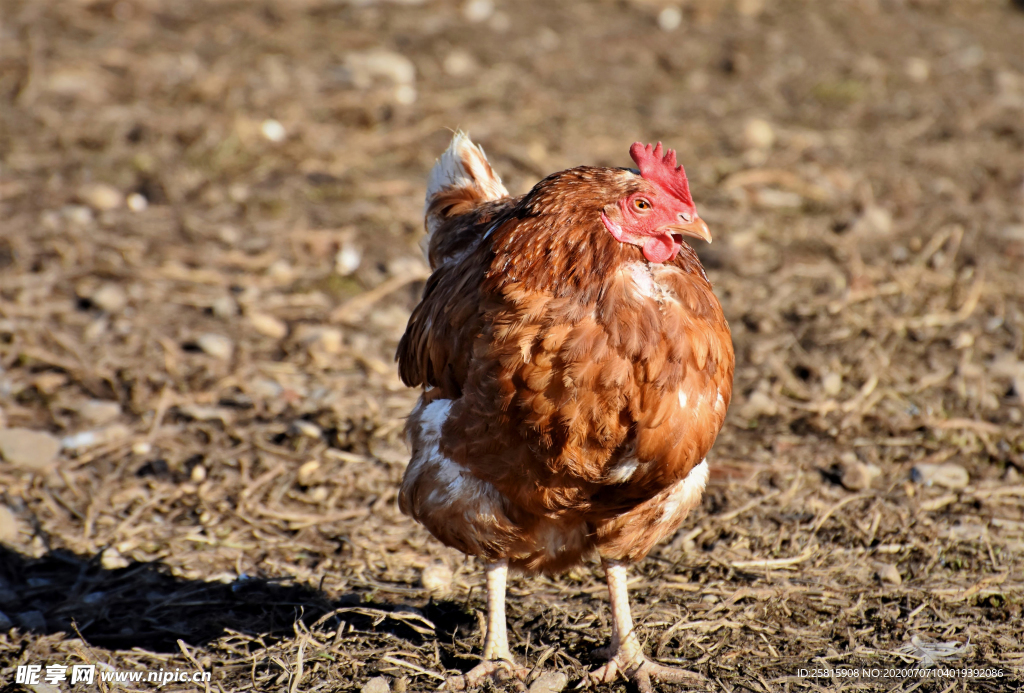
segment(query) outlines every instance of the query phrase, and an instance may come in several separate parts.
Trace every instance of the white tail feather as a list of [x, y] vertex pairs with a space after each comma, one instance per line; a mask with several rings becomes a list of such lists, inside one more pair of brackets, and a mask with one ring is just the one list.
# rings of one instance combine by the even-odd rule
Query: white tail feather
[[[436, 194], [453, 188], [470, 187], [474, 189], [481, 201], [497, 200], [506, 197], [508, 193], [501, 180], [491, 167], [482, 148], [472, 142], [466, 134], [460, 131], [455, 133], [449, 146], [435, 164], [430, 174], [425, 203], [425, 214]], [[428, 234], [432, 234], [440, 220], [428, 217], [426, 221]]]

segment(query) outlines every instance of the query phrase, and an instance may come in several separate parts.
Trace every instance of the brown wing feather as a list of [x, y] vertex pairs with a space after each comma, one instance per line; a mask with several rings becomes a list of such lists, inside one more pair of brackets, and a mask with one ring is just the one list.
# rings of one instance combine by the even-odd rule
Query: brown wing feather
[[[515, 200], [508, 198], [495, 202], [478, 203], [467, 213], [447, 220], [432, 234], [429, 252], [434, 271], [426, 282], [422, 299], [414, 310], [397, 350], [400, 377], [407, 386], [443, 386], [446, 393], [455, 394], [461, 392], [469, 361], [473, 356], [474, 341], [481, 328], [485, 303], [482, 288], [490, 260], [493, 256], [486, 234], [514, 204]], [[436, 197], [444, 200], [445, 193]]]

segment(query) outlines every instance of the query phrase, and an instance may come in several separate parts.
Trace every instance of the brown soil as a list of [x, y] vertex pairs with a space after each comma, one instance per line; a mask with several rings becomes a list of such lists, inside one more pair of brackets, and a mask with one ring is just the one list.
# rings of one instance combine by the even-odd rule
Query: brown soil
[[[98, 437], [61, 452], [53, 468], [35, 471], [0, 463], [0, 611], [17, 626], [0, 637], [0, 689], [12, 691], [16, 665], [100, 662], [122, 669], [212, 669], [211, 691], [351, 691], [382, 674], [396, 691], [426, 691], [475, 662], [482, 604], [480, 564], [442, 547], [396, 509], [395, 493], [407, 456], [399, 432], [417, 395], [400, 384], [391, 357], [422, 284], [421, 207], [426, 173], [456, 126], [469, 130], [516, 193], [550, 172], [577, 164], [627, 165], [630, 142], [662, 140], [677, 148], [716, 243], [700, 249], [735, 333], [737, 397], [711, 459], [716, 473], [702, 509], [634, 572], [635, 613], [650, 653], [701, 672], [720, 691], [1007, 691], [1024, 689], [1024, 413], [1024, 12], [1007, 0], [684, 0], [678, 29], [659, 0], [571, 2], [497, 0], [495, 12], [482, 2], [338, 0], [0, 0], [0, 426]], [[601, 573], [592, 564], [557, 578], [516, 576], [509, 586], [512, 649], [529, 666], [580, 677], [610, 633]], [[960, 650], [950, 664], [1005, 669], [1001, 680], [848, 683], [798, 678], [799, 664], [906, 664], [942, 643]], [[910, 475], [920, 463], [953, 463], [969, 472], [968, 485], [926, 486]], [[91, 400], [117, 402], [108, 420]]]

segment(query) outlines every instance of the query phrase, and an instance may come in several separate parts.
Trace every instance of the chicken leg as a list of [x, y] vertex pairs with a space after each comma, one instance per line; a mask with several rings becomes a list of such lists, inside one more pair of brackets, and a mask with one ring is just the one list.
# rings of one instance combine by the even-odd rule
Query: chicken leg
[[627, 564], [618, 561], [603, 559], [609, 591], [613, 622], [611, 642], [607, 650], [608, 662], [590, 673], [591, 683], [611, 683], [619, 674], [635, 683], [641, 693], [652, 693], [652, 679], [668, 683], [687, 683], [699, 685], [706, 681], [702, 675], [677, 668], [665, 666], [652, 661], [646, 657], [634, 630], [627, 592]]
[[516, 666], [509, 648], [506, 625], [505, 606], [506, 583], [508, 568], [508, 561], [503, 559], [486, 565], [487, 604], [488, 610], [487, 624], [482, 662], [463, 675], [448, 679], [446, 687], [450, 690], [465, 690], [481, 685], [486, 678], [499, 679], [514, 676], [522, 679], [528, 671]]

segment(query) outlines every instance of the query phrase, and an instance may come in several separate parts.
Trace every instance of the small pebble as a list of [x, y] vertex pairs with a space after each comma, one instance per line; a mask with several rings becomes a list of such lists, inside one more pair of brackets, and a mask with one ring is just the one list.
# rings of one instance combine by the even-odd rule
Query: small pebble
[[410, 316], [410, 312], [407, 308], [397, 305], [389, 305], [377, 309], [369, 313], [366, 319], [366, 324], [376, 329], [387, 332], [394, 332], [396, 340], [401, 338], [409, 321]]
[[248, 312], [246, 318], [255, 331], [267, 337], [274, 339], [281, 339], [285, 337], [289, 331], [286, 323], [271, 315], [259, 312]]
[[139, 193], [132, 193], [127, 198], [126, 202], [129, 209], [135, 212], [141, 212], [148, 208], [149, 203], [146, 197]]
[[924, 59], [915, 57], [907, 59], [904, 69], [905, 73], [910, 80], [916, 83], [921, 84], [927, 81], [930, 75], [930, 64]]
[[154, 449], [151, 443], [147, 441], [141, 441], [136, 443], [132, 446], [132, 450], [133, 454], [141, 456], [147, 455]]
[[37, 390], [47, 395], [54, 394], [68, 382], [68, 378], [65, 374], [57, 372], [44, 372], [33, 378], [32, 382]]
[[107, 82], [100, 73], [83, 64], [49, 68], [44, 78], [41, 74], [40, 86], [47, 91], [66, 97], [84, 98], [95, 103], [107, 97]]
[[61, 223], [62, 217], [61, 213], [54, 210], [44, 210], [40, 216], [40, 223], [43, 228], [49, 231], [59, 231], [62, 225]]
[[955, 64], [962, 70], [969, 70], [979, 66], [984, 62], [985, 56], [985, 51], [980, 45], [971, 45], [957, 52], [951, 56]]
[[98, 591], [96, 592], [92, 592], [84, 596], [81, 601], [86, 604], [93, 605], [101, 603], [106, 597], [106, 593], [102, 591]]
[[918, 463], [911, 469], [911, 480], [926, 486], [937, 486], [953, 490], [961, 489], [967, 486], [970, 481], [969, 474], [965, 468], [958, 464], [952, 463], [933, 464], [929, 463]]
[[560, 693], [568, 684], [568, 679], [567, 675], [561, 672], [553, 672], [549, 671], [544, 673], [535, 680], [529, 687], [528, 693]]
[[77, 226], [85, 226], [89, 224], [95, 219], [92, 211], [89, 207], [81, 205], [67, 205], [60, 210], [61, 216], [70, 223]]
[[283, 391], [283, 387], [275, 381], [265, 378], [257, 378], [249, 383], [247, 387], [248, 392], [252, 397], [262, 399], [272, 399], [281, 395]]
[[298, 330], [297, 336], [299, 342], [309, 350], [329, 354], [336, 354], [341, 352], [343, 348], [343, 338], [342, 331], [337, 328], [321, 326], [311, 326], [307, 325]]
[[370, 679], [365, 683], [361, 689], [361, 693], [392, 693], [387, 678], [379, 676]]
[[214, 299], [210, 307], [211, 310], [215, 316], [221, 319], [228, 319], [234, 317], [238, 312], [238, 305], [235, 299], [230, 296], [225, 295]]
[[855, 233], [864, 233], [882, 235], [887, 235], [891, 233], [893, 229], [893, 221], [891, 213], [887, 209], [873, 205], [868, 207], [862, 212], [861, 216], [856, 219], [851, 230]]
[[234, 412], [230, 409], [226, 407], [212, 406], [191, 404], [178, 406], [179, 413], [197, 421], [219, 421], [226, 425], [230, 423], [234, 420]]
[[[233, 202], [241, 204], [247, 201], [251, 194], [250, 189], [245, 184], [239, 183], [235, 183], [228, 187], [228, 196]], [[250, 239], [254, 241], [259, 239]]]
[[124, 203], [124, 197], [120, 191], [109, 185], [101, 183], [96, 183], [83, 186], [77, 191], [77, 196], [80, 201], [99, 211], [106, 211], [118, 208]]
[[106, 316], [101, 316], [87, 325], [83, 331], [83, 339], [87, 342], [93, 342], [103, 335], [109, 329], [109, 322]]
[[371, 50], [362, 52], [353, 52], [346, 55], [345, 64], [355, 86], [363, 89], [371, 87], [378, 78], [384, 78], [397, 85], [411, 85], [415, 82], [416, 74], [415, 67], [411, 60], [398, 53], [381, 50]]
[[538, 49], [542, 51], [552, 51], [560, 45], [562, 40], [559, 33], [550, 28], [545, 26], [540, 28], [536, 36], [536, 44]]
[[963, 331], [956, 336], [952, 343], [953, 348], [959, 350], [968, 348], [973, 346], [975, 341], [974, 335], [971, 332]]
[[309, 486], [315, 472], [320, 469], [320, 463], [316, 460], [310, 460], [301, 465], [297, 473], [297, 479], [302, 486]]
[[400, 85], [395, 88], [394, 97], [396, 102], [402, 105], [410, 105], [416, 102], [418, 94], [414, 86], [408, 85]]
[[192, 468], [190, 475], [190, 480], [196, 484], [200, 484], [207, 479], [207, 473], [205, 467], [202, 465], [197, 465]]
[[421, 574], [421, 584], [428, 593], [440, 596], [450, 595], [453, 590], [453, 572], [448, 566], [442, 563], [434, 563], [424, 568]]
[[108, 547], [103, 552], [101, 559], [101, 564], [104, 569], [109, 570], [116, 570], [128, 567], [130, 563], [115, 547]]
[[267, 274], [273, 279], [278, 282], [285, 283], [292, 281], [295, 276], [295, 272], [290, 263], [284, 259], [278, 259], [271, 264], [267, 270]]
[[746, 122], [743, 135], [746, 146], [752, 149], [770, 149], [775, 141], [775, 133], [773, 127], [768, 121], [758, 118], [752, 118]]
[[455, 77], [461, 77], [470, 74], [475, 69], [475, 62], [472, 56], [464, 50], [455, 50], [448, 54], [443, 61], [443, 68], [446, 74]]
[[842, 455], [840, 464], [841, 472], [840, 480], [844, 488], [851, 491], [859, 491], [869, 488], [877, 477], [881, 476], [882, 470], [877, 465], [861, 462], [853, 452], [847, 452]]
[[228, 225], [221, 225], [217, 231], [217, 237], [219, 240], [227, 245], [232, 246], [238, 243], [242, 237], [241, 232], [236, 227]]
[[780, 190], [774, 188], [766, 187], [756, 189], [753, 193], [752, 199], [754, 203], [758, 208], [767, 209], [799, 209], [803, 204], [803, 197], [798, 193], [792, 191]]
[[678, 7], [670, 6], [663, 9], [658, 15], [657, 22], [660, 29], [667, 32], [671, 32], [678, 28], [682, 22], [682, 12]]
[[63, 448], [69, 450], [79, 450], [97, 446], [124, 439], [132, 433], [125, 424], [115, 423], [101, 429], [82, 432], [65, 437], [60, 441]]
[[463, 7], [463, 14], [466, 20], [473, 23], [477, 23], [485, 21], [490, 18], [494, 12], [495, 8], [493, 0], [468, 0]]
[[[13, 542], [18, 536], [18, 526], [17, 519], [11, 510], [5, 505], [0, 505], [0, 543], [7, 542]], [[0, 631], [4, 630], [0, 627]]]
[[209, 355], [222, 360], [227, 360], [232, 357], [234, 350], [234, 344], [228, 337], [214, 333], [205, 333], [198, 338], [196, 343], [203, 352]]
[[118, 418], [122, 412], [121, 406], [118, 402], [99, 400], [88, 400], [78, 408], [77, 414], [85, 421], [94, 425], [102, 425], [110, 422]]
[[765, 8], [765, 0], [737, 0], [736, 7], [737, 12], [742, 16], [750, 18], [755, 18], [761, 14]]
[[511, 27], [511, 18], [503, 12], [495, 12], [490, 19], [488, 26], [497, 33], [506, 33]]
[[385, 464], [391, 465], [406, 466], [409, 462], [409, 455], [408, 448], [403, 445], [391, 445], [384, 443], [378, 438], [371, 438], [368, 444], [370, 455]]
[[876, 575], [882, 582], [898, 586], [902, 584], [902, 577], [896, 566], [889, 564], [879, 564]]
[[544, 143], [540, 141], [534, 141], [528, 146], [527, 153], [530, 159], [536, 163], [541, 164], [547, 161], [549, 154], [548, 150]]
[[1024, 224], [1009, 224], [1003, 228], [999, 235], [1006, 240], [1017, 241], [1024, 241]]
[[0, 429], [0, 456], [6, 462], [16, 467], [34, 471], [43, 470], [52, 464], [61, 448], [61, 441], [49, 433], [20, 428]]
[[89, 300], [98, 308], [109, 313], [115, 313], [120, 311], [127, 305], [128, 299], [127, 295], [123, 288], [117, 284], [107, 283], [102, 285], [98, 288], [89, 296]]
[[322, 435], [322, 431], [320, 427], [313, 423], [305, 420], [300, 419], [294, 421], [292, 425], [295, 431], [301, 435], [315, 440], [320, 439]]
[[26, 630], [33, 631], [43, 631], [46, 627], [45, 615], [41, 611], [35, 610], [32, 610], [14, 614], [14, 618], [20, 627]]
[[268, 140], [275, 143], [279, 143], [285, 140], [287, 136], [284, 126], [278, 121], [274, 119], [267, 119], [262, 122], [260, 130], [263, 136]]
[[[425, 279], [430, 276], [431, 271], [425, 261], [419, 257], [407, 255], [401, 255], [390, 260], [387, 264], [387, 271], [390, 276], [408, 276], [420, 279]], [[534, 143], [531, 147], [531, 150], [534, 145], [539, 143]], [[540, 148], [544, 149], [542, 143]]]
[[750, 394], [747, 401], [740, 409], [741, 416], [745, 419], [751, 420], [759, 418], [763, 416], [773, 416], [777, 415], [779, 411], [778, 406], [767, 393], [760, 390], [756, 390]]
[[824, 393], [831, 397], [835, 397], [841, 392], [842, 386], [842, 376], [836, 373], [828, 372], [822, 379], [822, 388]]
[[344, 243], [336, 255], [335, 260], [335, 272], [341, 276], [348, 276], [355, 272], [360, 266], [362, 257], [362, 251], [357, 247], [349, 243]]

